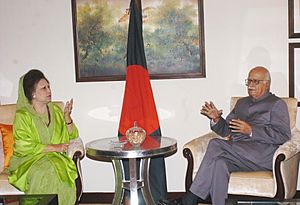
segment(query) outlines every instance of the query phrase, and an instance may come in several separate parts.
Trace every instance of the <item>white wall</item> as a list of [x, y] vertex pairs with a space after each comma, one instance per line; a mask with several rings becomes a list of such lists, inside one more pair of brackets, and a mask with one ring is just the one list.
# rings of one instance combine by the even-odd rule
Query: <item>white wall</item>
[[[250, 68], [255, 65], [263, 65], [269, 68], [273, 77], [272, 90], [280, 96], [288, 96], [288, 39], [287, 0], [204, 0], [205, 25], [206, 63], [207, 78], [197, 79], [157, 80], [151, 81], [158, 110], [166, 112], [159, 112], [161, 127], [163, 135], [173, 137], [178, 140], [178, 153], [166, 159], [168, 180], [168, 187], [170, 191], [183, 191], [186, 162], [182, 155], [182, 147], [185, 142], [209, 131], [209, 124], [207, 119], [199, 114], [199, 109], [205, 100], [212, 100], [219, 108], [223, 108], [224, 113], [228, 113], [230, 96], [239, 96], [246, 95], [244, 81]], [[76, 83], [73, 52], [73, 38], [71, 20], [71, 0], [0, 0], [0, 100], [2, 104], [16, 102], [18, 78], [30, 68], [40, 68], [50, 80], [53, 93], [53, 100], [67, 100], [74, 97], [75, 107], [73, 113], [73, 117], [80, 131], [81, 136], [85, 143], [94, 139], [117, 135], [117, 133], [124, 88], [124, 82], [102, 82]], [[83, 161], [84, 187], [84, 192], [110, 192], [114, 190], [114, 179], [112, 166], [108, 163], [93, 161], [85, 157]], [[107, 115], [106, 119], [97, 119], [89, 113], [98, 108], [107, 108], [111, 111]]]

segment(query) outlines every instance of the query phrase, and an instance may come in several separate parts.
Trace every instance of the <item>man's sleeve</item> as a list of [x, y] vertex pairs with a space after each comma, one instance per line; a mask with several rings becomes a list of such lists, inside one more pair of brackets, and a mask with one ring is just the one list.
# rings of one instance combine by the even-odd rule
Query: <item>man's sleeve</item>
[[211, 123], [211, 128], [214, 132], [223, 137], [227, 136], [231, 134], [231, 129], [229, 127], [229, 121], [234, 118], [235, 114], [235, 110], [234, 108], [226, 118], [226, 121], [225, 119], [221, 117], [219, 121], [216, 123]]

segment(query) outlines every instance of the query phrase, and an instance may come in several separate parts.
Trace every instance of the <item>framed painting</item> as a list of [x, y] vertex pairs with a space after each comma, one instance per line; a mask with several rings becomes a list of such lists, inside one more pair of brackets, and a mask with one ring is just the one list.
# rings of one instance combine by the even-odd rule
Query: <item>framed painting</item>
[[[143, 30], [143, 34], [147, 66], [151, 79], [201, 78], [205, 77], [205, 60], [203, 0], [142, 0]], [[129, 10], [130, 0], [71, 0], [72, 8], [75, 65], [77, 82], [98, 81], [118, 81], [125, 80], [126, 74], [126, 61], [127, 39], [130, 9]]]
[[[299, 71], [300, 63], [300, 43], [289, 43], [289, 96], [297, 98], [299, 100], [300, 98], [300, 69]], [[298, 107], [300, 106], [300, 102], [298, 101]]]
[[300, 0], [288, 0], [288, 17], [289, 37], [292, 38], [300, 38]]

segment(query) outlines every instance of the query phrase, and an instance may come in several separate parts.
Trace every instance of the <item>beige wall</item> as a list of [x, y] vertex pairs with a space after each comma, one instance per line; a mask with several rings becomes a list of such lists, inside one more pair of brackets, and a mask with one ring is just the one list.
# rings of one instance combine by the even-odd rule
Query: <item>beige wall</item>
[[[163, 135], [173, 137], [178, 140], [178, 153], [166, 159], [169, 191], [183, 191], [186, 162], [182, 155], [182, 147], [185, 142], [210, 130], [207, 119], [199, 114], [199, 109], [205, 100], [212, 100], [220, 108], [224, 108], [224, 113], [228, 113], [230, 95], [240, 96], [246, 94], [244, 83], [249, 68], [255, 65], [263, 65], [269, 67], [273, 78], [272, 90], [280, 96], [288, 96], [288, 45], [287, 0], [204, 0], [207, 78], [200, 79], [156, 80], [151, 81], [159, 114], [162, 131]], [[38, 68], [44, 71], [51, 82], [54, 100], [67, 100], [73, 97], [75, 106], [73, 113], [73, 117], [80, 131], [81, 136], [85, 143], [95, 139], [116, 135], [124, 90], [124, 82], [103, 82], [75, 83], [75, 75], [71, 18], [71, 0], [0, 0], [0, 100], [2, 104], [16, 102], [18, 77], [30, 68]], [[114, 191], [114, 179], [111, 163], [97, 162], [87, 158], [83, 160], [84, 192], [99, 192]]]

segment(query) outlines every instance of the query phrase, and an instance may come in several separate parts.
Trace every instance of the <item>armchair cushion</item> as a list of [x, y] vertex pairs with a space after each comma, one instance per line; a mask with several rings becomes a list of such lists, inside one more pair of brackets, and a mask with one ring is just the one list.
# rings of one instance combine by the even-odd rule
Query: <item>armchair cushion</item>
[[0, 175], [0, 195], [22, 195], [25, 193], [20, 191], [18, 189], [11, 185], [8, 181], [8, 174], [2, 173]]
[[4, 157], [4, 166], [6, 169], [9, 165], [9, 161], [13, 153], [13, 147], [14, 141], [13, 134], [12, 125], [6, 124], [1, 124], [0, 122], [0, 129], [2, 136], [2, 142]]
[[[273, 177], [272, 172], [268, 171], [257, 171], [255, 172], [235, 172], [231, 173], [229, 183], [228, 192], [229, 194], [257, 196], [268, 197], [274, 197], [274, 181]], [[247, 186], [244, 185], [247, 184]]]

